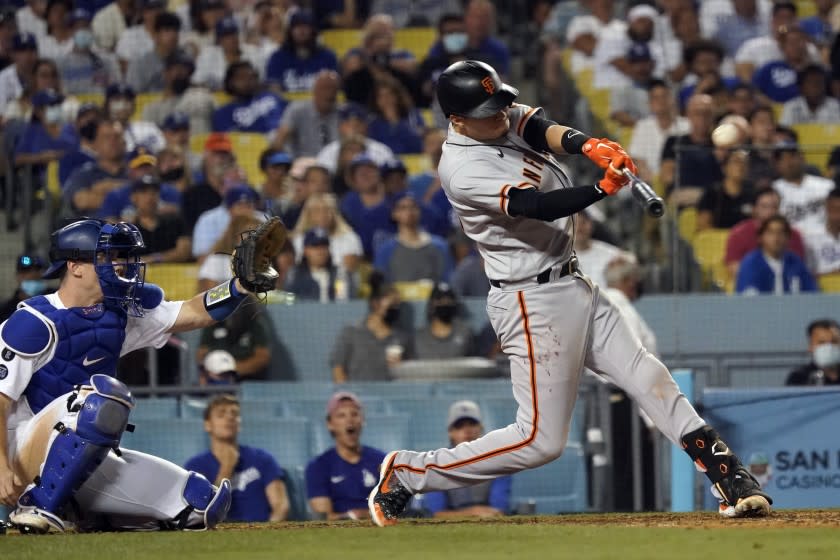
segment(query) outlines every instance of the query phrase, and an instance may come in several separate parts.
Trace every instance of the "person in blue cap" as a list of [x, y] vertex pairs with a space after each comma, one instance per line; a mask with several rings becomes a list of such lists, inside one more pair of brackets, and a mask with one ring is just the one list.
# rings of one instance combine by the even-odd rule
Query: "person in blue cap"
[[23, 85], [32, 73], [38, 57], [38, 47], [35, 35], [23, 32], [15, 35], [12, 42], [12, 63], [0, 72], [0, 113], [5, 113], [7, 104], [16, 99], [23, 93]]
[[215, 111], [212, 117], [212, 129], [216, 132], [247, 132], [267, 134], [277, 129], [282, 115], [287, 105], [286, 101], [271, 91], [261, 91], [259, 73], [252, 63], [244, 60], [230, 64], [225, 74], [224, 89], [233, 99]]
[[194, 257], [200, 258], [209, 253], [214, 244], [224, 232], [232, 217], [240, 215], [251, 215], [261, 221], [265, 220], [264, 214], [258, 210], [260, 202], [260, 195], [256, 190], [245, 184], [228, 187], [225, 192], [222, 204], [205, 212], [199, 217], [193, 230], [193, 236], [192, 253]]
[[70, 15], [71, 28], [73, 32], [71, 49], [57, 58], [57, 65], [60, 73], [64, 91], [68, 94], [81, 94], [97, 92], [103, 92], [107, 85], [119, 80], [120, 73], [116, 58], [110, 53], [101, 50], [94, 44], [94, 37], [91, 27], [92, 14], [83, 8], [76, 8]]

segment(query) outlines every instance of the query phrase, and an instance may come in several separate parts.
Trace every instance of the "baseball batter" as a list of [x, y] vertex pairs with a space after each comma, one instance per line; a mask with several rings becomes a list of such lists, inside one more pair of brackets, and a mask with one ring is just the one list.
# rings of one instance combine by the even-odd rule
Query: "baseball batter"
[[[144, 266], [138, 255], [145, 246], [138, 229], [130, 224], [80, 219], [53, 233], [51, 240], [51, 265], [44, 277], [61, 279], [57, 292], [24, 300], [0, 330], [0, 502], [15, 508], [8, 519], [23, 532], [40, 533], [77, 529], [210, 529], [225, 518], [231, 502], [231, 487], [226, 479], [217, 488], [204, 477], [154, 456], [118, 447], [135, 400], [125, 385], [114, 378], [118, 357], [139, 348], [164, 345], [170, 333], [201, 328], [226, 318], [237, 308], [262, 274], [247, 257], [233, 257], [237, 278], [183, 302], [164, 301], [161, 288], [143, 282]], [[247, 237], [239, 247], [254, 249]], [[245, 252], [262, 261], [256, 249]], [[261, 227], [250, 238], [268, 230]]]
[[[380, 482], [368, 497], [372, 520], [379, 526], [394, 524], [412, 494], [453, 489], [545, 464], [560, 456], [566, 443], [582, 370], [588, 367], [628, 393], [671, 441], [683, 448], [711, 481], [723, 515], [731, 517], [768, 515], [772, 501], [714, 430], [705, 424], [676, 386], [666, 367], [644, 348], [617, 309], [580, 270], [573, 252], [573, 214], [625, 187], [624, 166], [635, 173], [633, 162], [618, 143], [588, 137], [583, 133], [545, 119], [542, 110], [513, 103], [519, 91], [504, 83], [490, 66], [476, 61], [461, 61], [450, 66], [438, 79], [438, 101], [451, 122], [439, 167], [440, 181], [468, 236], [478, 244], [491, 285], [487, 303], [489, 319], [510, 362], [513, 393], [519, 407], [514, 424], [453, 448], [427, 452], [395, 451], [387, 455], [380, 471]], [[606, 171], [598, 185], [574, 186], [554, 162], [551, 154], [584, 154]]]

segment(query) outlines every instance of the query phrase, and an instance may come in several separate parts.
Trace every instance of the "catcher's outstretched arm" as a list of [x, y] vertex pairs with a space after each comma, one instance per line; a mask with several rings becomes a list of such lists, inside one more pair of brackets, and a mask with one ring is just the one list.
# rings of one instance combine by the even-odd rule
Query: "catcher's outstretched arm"
[[[226, 281], [224, 284], [200, 293], [188, 300], [184, 301], [180, 311], [173, 325], [169, 331], [173, 333], [182, 332], [203, 328], [211, 325], [223, 319], [214, 318], [209, 312], [205, 302], [208, 293], [227, 285]], [[232, 283], [237, 294], [241, 294], [241, 298], [236, 298], [231, 300], [231, 305], [235, 300], [235, 304], [230, 311], [232, 313], [249, 292], [242, 286], [238, 279], [234, 279]]]

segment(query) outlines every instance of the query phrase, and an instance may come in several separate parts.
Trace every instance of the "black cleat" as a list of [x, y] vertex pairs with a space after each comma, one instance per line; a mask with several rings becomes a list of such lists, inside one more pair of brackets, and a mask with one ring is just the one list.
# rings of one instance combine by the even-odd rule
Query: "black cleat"
[[733, 518], [746, 517], [763, 517], [769, 515], [771, 510], [772, 498], [762, 490], [759, 484], [746, 468], [739, 465], [731, 476], [725, 477], [713, 485], [713, 492], [720, 501], [719, 512], [722, 516]]
[[369, 495], [368, 500], [370, 515], [376, 525], [383, 527], [396, 524], [398, 516], [404, 511], [412, 496], [411, 492], [404, 487], [397, 477], [392, 467], [394, 462], [397, 451], [393, 451], [384, 458], [380, 468], [380, 479]]

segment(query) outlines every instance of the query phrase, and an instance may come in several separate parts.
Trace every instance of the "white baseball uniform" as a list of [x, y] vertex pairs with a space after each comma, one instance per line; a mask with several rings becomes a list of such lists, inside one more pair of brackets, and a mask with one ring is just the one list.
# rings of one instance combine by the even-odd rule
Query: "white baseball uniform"
[[521, 138], [527, 121], [542, 110], [516, 104], [509, 110], [510, 126], [507, 135], [493, 142], [480, 142], [459, 134], [450, 126], [439, 169], [442, 185], [468, 236], [477, 243], [492, 285], [487, 304], [489, 319], [510, 361], [513, 393], [519, 407], [514, 423], [458, 447], [427, 452], [399, 451], [392, 465], [401, 483], [412, 493], [451, 489], [538, 466], [559, 457], [566, 443], [582, 370], [585, 366], [627, 391], [670, 440], [679, 445], [680, 437], [705, 425], [681, 393], [664, 365], [644, 348], [619, 311], [581, 271], [563, 275], [562, 267], [573, 257], [573, 216], [549, 222], [508, 215], [508, 194], [512, 189], [536, 188], [544, 192], [573, 186], [548, 155], [537, 153]]

